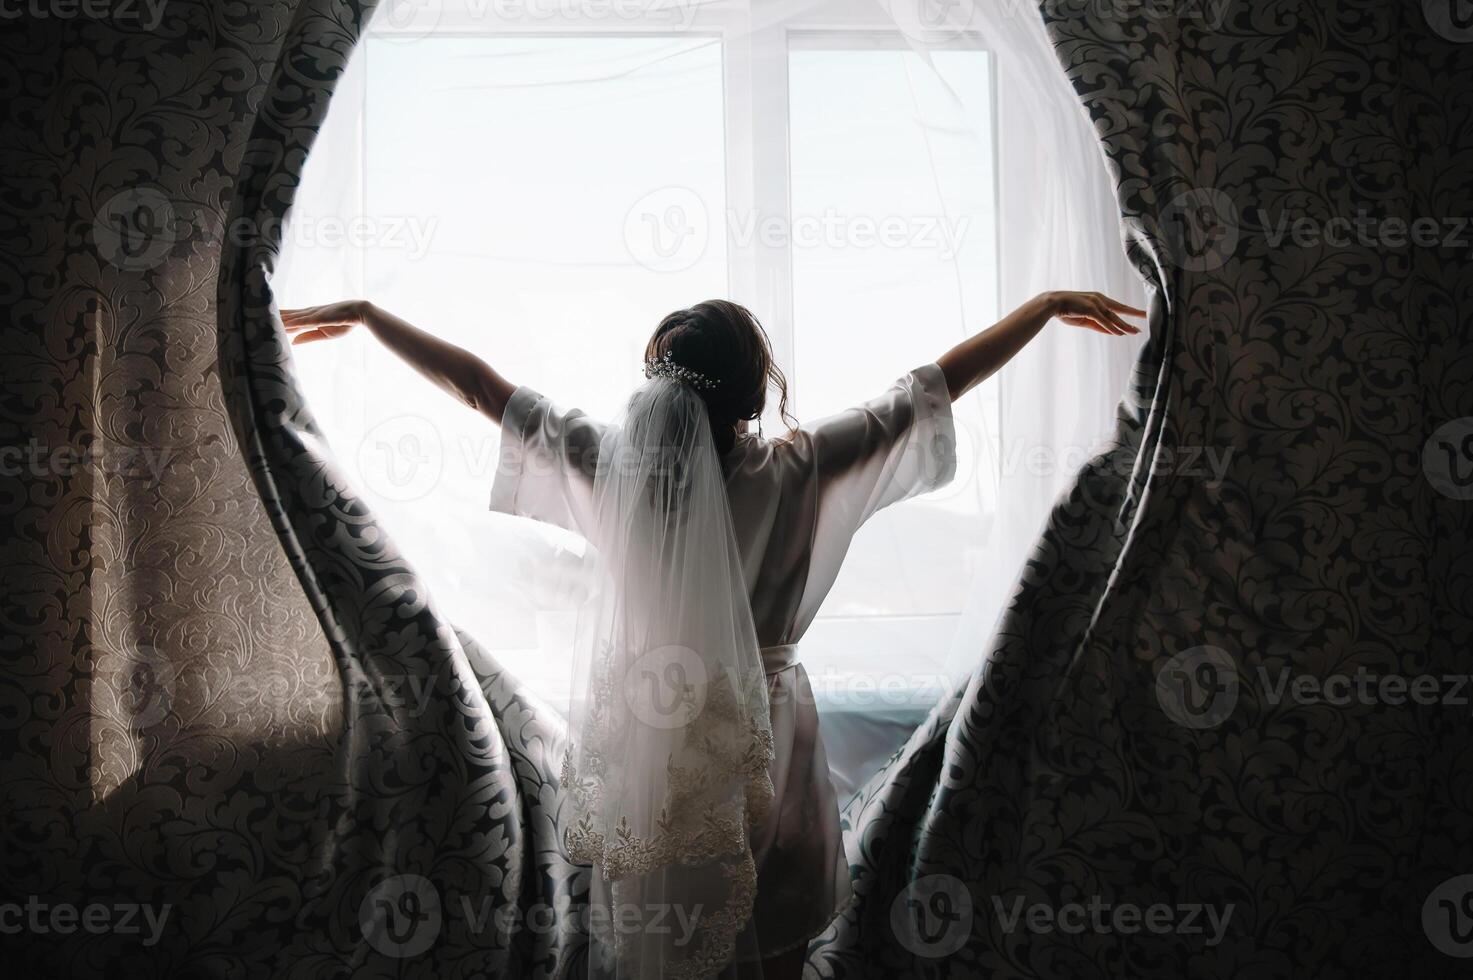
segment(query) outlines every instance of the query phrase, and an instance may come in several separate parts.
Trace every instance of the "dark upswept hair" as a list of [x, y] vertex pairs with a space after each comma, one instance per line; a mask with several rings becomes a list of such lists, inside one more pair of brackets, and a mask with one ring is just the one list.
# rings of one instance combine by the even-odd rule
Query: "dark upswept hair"
[[645, 359], [668, 359], [715, 382], [714, 387], [697, 389], [706, 406], [717, 452], [724, 455], [734, 444], [738, 422], [761, 418], [770, 387], [779, 394], [778, 414], [791, 429], [795, 421], [789, 416], [787, 381], [773, 359], [769, 337], [755, 316], [742, 305], [719, 299], [705, 301], [667, 315], [657, 326], [646, 346]]

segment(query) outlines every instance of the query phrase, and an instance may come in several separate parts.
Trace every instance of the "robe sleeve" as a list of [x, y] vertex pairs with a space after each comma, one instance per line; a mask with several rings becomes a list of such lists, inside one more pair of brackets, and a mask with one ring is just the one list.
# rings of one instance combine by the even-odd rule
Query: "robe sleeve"
[[860, 527], [881, 508], [942, 487], [954, 477], [956, 468], [956, 437], [950, 397], [942, 370], [933, 362], [909, 372], [880, 395], [850, 409], [800, 428], [794, 441], [798, 454], [805, 457], [807, 490], [816, 494], [808, 574], [797, 618], [806, 626], [835, 580], [851, 540]]
[[510, 397], [503, 413], [501, 446], [490, 498], [490, 510], [536, 519], [586, 536], [592, 522], [594, 478], [597, 469], [599, 446], [607, 426], [576, 409], [562, 411], [543, 395], [522, 385]]

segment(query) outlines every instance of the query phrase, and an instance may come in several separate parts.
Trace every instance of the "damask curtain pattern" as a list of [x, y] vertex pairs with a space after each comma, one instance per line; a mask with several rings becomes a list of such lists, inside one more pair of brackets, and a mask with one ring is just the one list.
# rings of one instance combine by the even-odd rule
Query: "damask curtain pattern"
[[[570, 970], [586, 936], [576, 928], [577, 904], [587, 877], [569, 863], [553, 827], [560, 800], [553, 790], [553, 772], [561, 757], [561, 721], [555, 713], [516, 690], [511, 678], [493, 669], [478, 678], [470, 662], [495, 663], [437, 612], [419, 579], [339, 473], [296, 385], [269, 284], [282, 237], [277, 233], [249, 237], [223, 254], [218, 293], [221, 364], [228, 404], [262, 499], [333, 648], [343, 685], [344, 721], [334, 775], [322, 797], [319, 838], [291, 941], [278, 966], [279, 975], [313, 976], [324, 961], [361, 976], [517, 976]], [[326, 112], [333, 82], [357, 36], [357, 24], [335, 36], [312, 10], [295, 24], [247, 143], [231, 223], [277, 231], [288, 214], [306, 154]]]
[[[267, 973], [306, 837], [301, 784], [330, 766], [337, 693], [328, 651], [252, 489], [225, 414], [215, 368], [213, 294], [225, 201], [264, 64], [271, 64], [291, 8], [277, 3], [237, 9], [178, 3], [157, 21], [137, 4], [98, 19], [29, 13], [0, 32], [0, 88], [5, 109], [0, 304], [5, 311], [0, 360], [0, 511], [4, 516], [4, 672], [0, 679], [0, 886], [8, 911], [1, 944], [16, 975], [55, 977], [239, 971]], [[142, 237], [118, 233], [141, 212], [167, 223]]]
[[[1132, 976], [1457, 975], [1469, 952], [1455, 906], [1473, 868], [1468, 708], [1457, 706], [1470, 638], [1469, 505], [1447, 468], [1473, 405], [1468, 243], [1449, 239], [1473, 203], [1473, 39], [1433, 4], [1198, 4], [1122, 9], [1064, 2], [1042, 8], [1061, 61], [1091, 115], [1116, 179], [1128, 252], [1154, 290], [1151, 340], [1121, 411], [1117, 438], [1059, 502], [977, 675], [848, 807], [845, 827], [859, 898], [813, 953], [822, 976]], [[1227, 463], [1219, 482], [1199, 463], [1208, 453]]]
[[[6, 315], [3, 365], [6, 669], [0, 688], [2, 895], [30, 924], [2, 936], [17, 970], [34, 977], [142, 976], [531, 975], [577, 956], [575, 931], [526, 927], [532, 903], [568, 902], [581, 880], [551, 840], [546, 766], [559, 732], [498, 673], [476, 680], [464, 668], [471, 640], [435, 618], [407, 568], [332, 474], [284, 368], [265, 289], [293, 178], [369, 10], [364, 4], [319, 2], [220, 5], [134, 4], [63, 18], [45, 7], [0, 38], [6, 174], [0, 209], [7, 246], [0, 281]], [[428, 955], [385, 924], [421, 899], [440, 902], [441, 920], [417, 933]]]

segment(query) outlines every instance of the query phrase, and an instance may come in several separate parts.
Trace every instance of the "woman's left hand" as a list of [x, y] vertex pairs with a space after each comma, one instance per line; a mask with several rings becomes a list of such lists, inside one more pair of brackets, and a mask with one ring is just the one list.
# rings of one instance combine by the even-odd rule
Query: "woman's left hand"
[[1097, 292], [1054, 291], [1043, 296], [1049, 314], [1068, 324], [1112, 335], [1131, 335], [1140, 333], [1140, 328], [1127, 322], [1121, 316], [1147, 317], [1147, 311], [1133, 307]]

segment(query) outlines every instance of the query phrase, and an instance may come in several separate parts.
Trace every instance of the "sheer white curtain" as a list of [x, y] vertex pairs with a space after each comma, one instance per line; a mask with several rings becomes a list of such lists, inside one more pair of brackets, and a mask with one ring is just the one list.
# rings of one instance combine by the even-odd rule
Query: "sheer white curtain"
[[[1115, 207], [1100, 151], [1030, 3], [603, 2], [404, 2], [383, 7], [350, 65], [306, 168], [275, 289], [287, 306], [362, 296], [482, 355], [513, 380], [608, 418], [639, 382], [643, 341], [664, 312], [722, 295], [750, 306], [769, 328], [800, 419], [814, 419], [862, 400], [1045, 288], [1100, 289], [1131, 302], [1143, 296], [1121, 253]], [[842, 792], [865, 779], [951, 679], [971, 673], [1048, 508], [1111, 422], [1139, 344], [1053, 324], [1000, 375], [957, 404], [960, 468], [952, 486], [881, 513], [857, 537], [838, 583], [803, 644]], [[340, 461], [432, 588], [434, 600], [534, 691], [556, 703], [567, 690], [572, 615], [562, 606], [582, 543], [560, 531], [485, 511], [499, 444], [496, 427], [441, 395], [365, 337], [301, 348], [297, 361], [306, 393]]]

